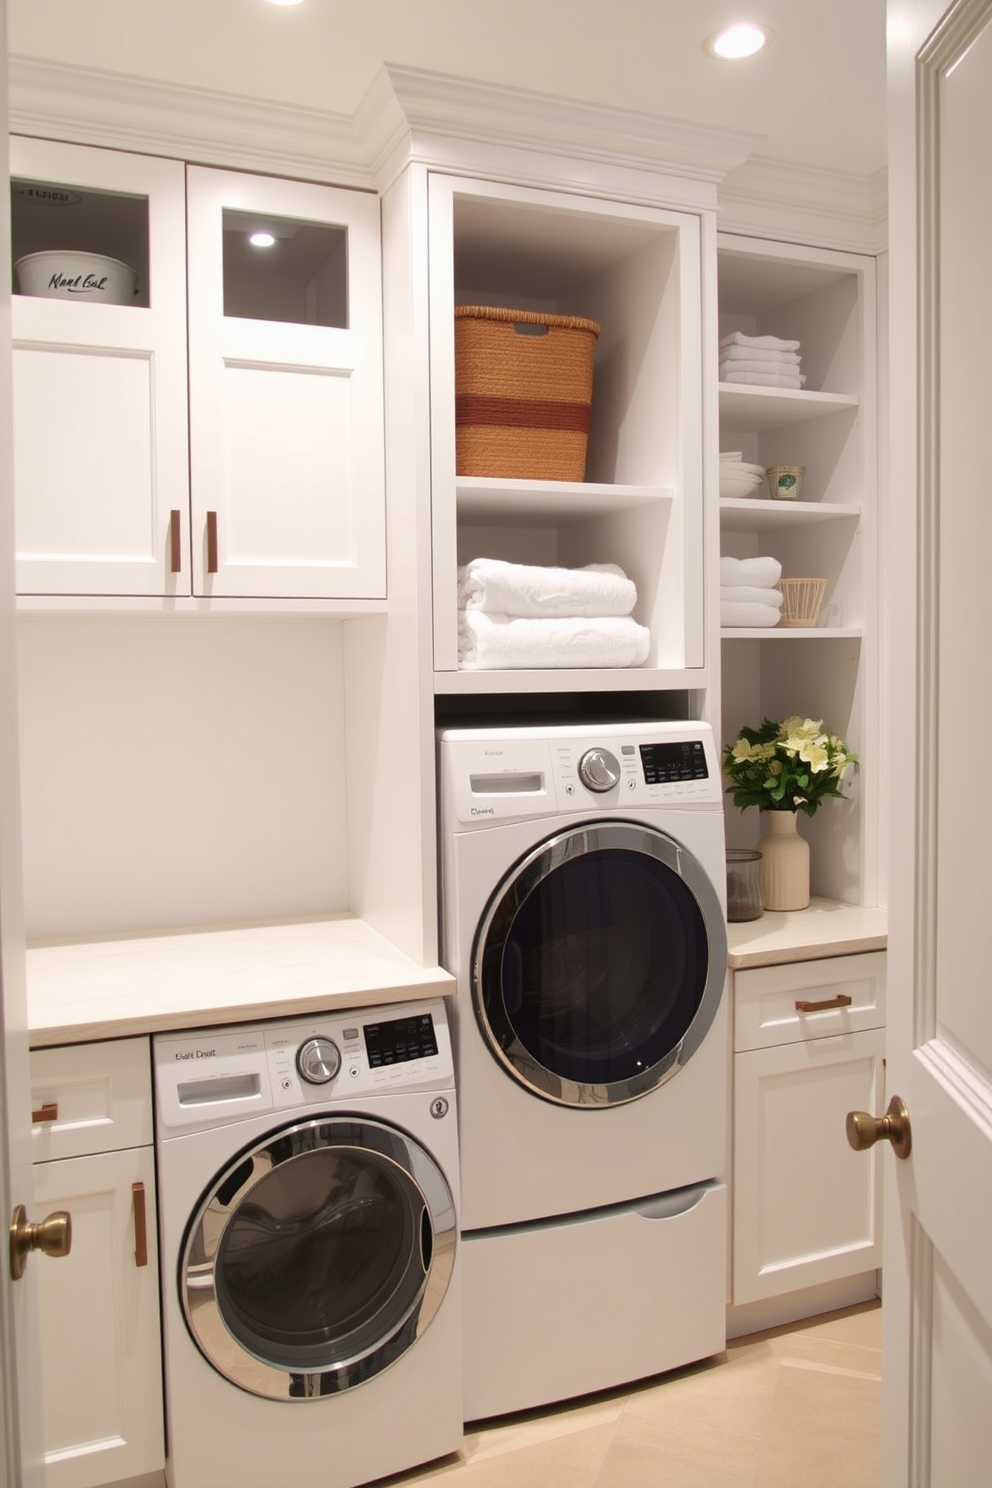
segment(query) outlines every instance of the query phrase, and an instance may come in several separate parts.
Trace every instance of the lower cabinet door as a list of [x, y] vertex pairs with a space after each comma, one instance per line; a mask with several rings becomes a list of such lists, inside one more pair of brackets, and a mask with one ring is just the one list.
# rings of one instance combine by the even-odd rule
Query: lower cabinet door
[[33, 1171], [36, 1214], [65, 1208], [72, 1216], [70, 1255], [55, 1261], [36, 1256], [32, 1269], [37, 1278], [43, 1367], [43, 1398], [46, 1488], [92, 1488], [164, 1469], [164, 1447], [153, 1148], [145, 1147], [35, 1164]]
[[883, 1074], [884, 1030], [877, 1029], [738, 1053], [735, 1059], [733, 1302], [741, 1305], [881, 1267], [881, 1202], [877, 1147], [857, 1154], [848, 1144], [845, 1127], [847, 1113], [855, 1108], [878, 1113], [884, 1109]]

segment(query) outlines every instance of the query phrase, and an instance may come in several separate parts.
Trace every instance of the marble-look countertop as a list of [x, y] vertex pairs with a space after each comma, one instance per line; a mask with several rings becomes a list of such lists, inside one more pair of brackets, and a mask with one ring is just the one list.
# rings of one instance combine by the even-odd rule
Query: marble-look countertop
[[29, 1036], [33, 1048], [312, 1013], [342, 1007], [369, 1007], [453, 993], [455, 978], [438, 966], [422, 968], [361, 920], [346, 913], [324, 918], [239, 927], [32, 945], [26, 955]]
[[862, 907], [814, 897], [806, 910], [787, 913], [766, 911], [756, 920], [728, 925], [728, 967], [735, 970], [886, 949], [887, 943], [887, 910], [882, 907]]

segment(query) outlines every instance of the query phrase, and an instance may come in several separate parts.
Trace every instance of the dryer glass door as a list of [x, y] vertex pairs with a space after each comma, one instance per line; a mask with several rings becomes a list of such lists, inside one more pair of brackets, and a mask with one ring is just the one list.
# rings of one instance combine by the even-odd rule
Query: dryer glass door
[[694, 857], [665, 834], [632, 822], [579, 825], [544, 841], [512, 869], [491, 900], [477, 937], [472, 964], [476, 1013], [487, 1044], [509, 1073], [537, 1095], [570, 1106], [606, 1106], [638, 1098], [677, 1072], [701, 1043], [719, 1008], [726, 974], [726, 936], [722, 908], [708, 876]]
[[250, 1392], [276, 1399], [305, 1399], [339, 1392], [374, 1376], [405, 1352], [429, 1324], [444, 1295], [452, 1269], [456, 1234], [452, 1198], [443, 1176], [428, 1154], [405, 1133], [371, 1120], [345, 1117], [312, 1120], [277, 1130], [236, 1158], [213, 1184], [189, 1226], [178, 1280], [187, 1323], [202, 1353], [221, 1374]]

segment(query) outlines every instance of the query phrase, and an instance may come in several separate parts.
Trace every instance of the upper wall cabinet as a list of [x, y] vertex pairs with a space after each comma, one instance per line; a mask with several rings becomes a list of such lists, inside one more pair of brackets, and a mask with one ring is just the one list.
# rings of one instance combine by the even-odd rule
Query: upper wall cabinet
[[[700, 222], [690, 214], [433, 174], [429, 183], [429, 239], [435, 688], [439, 693], [627, 689], [702, 685], [703, 645], [700, 317]], [[602, 327], [595, 348], [585, 479], [576, 481], [458, 473], [456, 462], [456, 375], [454, 311], [460, 304], [581, 317]], [[468, 668], [459, 643], [458, 568], [480, 557], [543, 566], [619, 565], [637, 586], [633, 618], [650, 631], [650, 651], [642, 665], [575, 670], [562, 661], [550, 666], [539, 652], [513, 669]]]
[[[65, 259], [34, 260], [52, 276], [83, 281], [60, 298], [15, 293], [12, 302], [14, 457], [17, 589], [22, 594], [159, 595], [189, 592], [189, 572], [173, 576], [172, 513], [188, 510], [184, 168], [177, 162], [17, 138], [10, 141], [12, 250], [17, 288], [28, 256], [64, 249]], [[95, 302], [84, 285], [88, 274], [103, 278], [99, 265], [80, 270], [96, 254], [133, 269], [137, 291], [127, 303]]]
[[370, 194], [190, 167], [188, 179], [191, 520], [195, 593], [209, 595], [380, 597], [385, 595], [381, 292], [378, 199]]
[[[13, 303], [16, 532], [19, 593], [26, 595], [156, 596], [176, 600], [382, 601], [385, 594], [384, 499], [378, 202], [369, 194], [202, 169], [114, 152], [16, 138], [11, 144], [13, 260], [22, 262]], [[114, 272], [92, 255], [123, 265], [125, 288], [108, 304], [87, 291], [91, 276]], [[45, 274], [31, 282], [24, 275], [39, 265]]]

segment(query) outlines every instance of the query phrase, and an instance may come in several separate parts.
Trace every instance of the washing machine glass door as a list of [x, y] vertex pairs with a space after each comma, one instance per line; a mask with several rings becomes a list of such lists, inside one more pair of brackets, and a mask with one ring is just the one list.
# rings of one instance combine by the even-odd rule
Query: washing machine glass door
[[578, 825], [555, 834], [530, 851], [505, 877], [490, 901], [477, 934], [473, 956], [473, 993], [478, 1022], [489, 1049], [509, 1073], [536, 1095], [576, 1107], [601, 1107], [636, 1099], [676, 1073], [699, 1047], [720, 1006], [726, 973], [726, 932], [721, 904], [710, 879], [694, 856], [665, 834], [644, 825], [619, 821]]
[[262, 1397], [305, 1401], [349, 1388], [375, 1376], [402, 1355], [426, 1329], [441, 1303], [452, 1272], [456, 1238], [453, 1196], [432, 1157], [404, 1132], [371, 1120], [343, 1117], [308, 1120], [279, 1129], [238, 1155], [214, 1180], [188, 1226], [178, 1277], [182, 1305], [191, 1334], [209, 1363], [233, 1383]]

